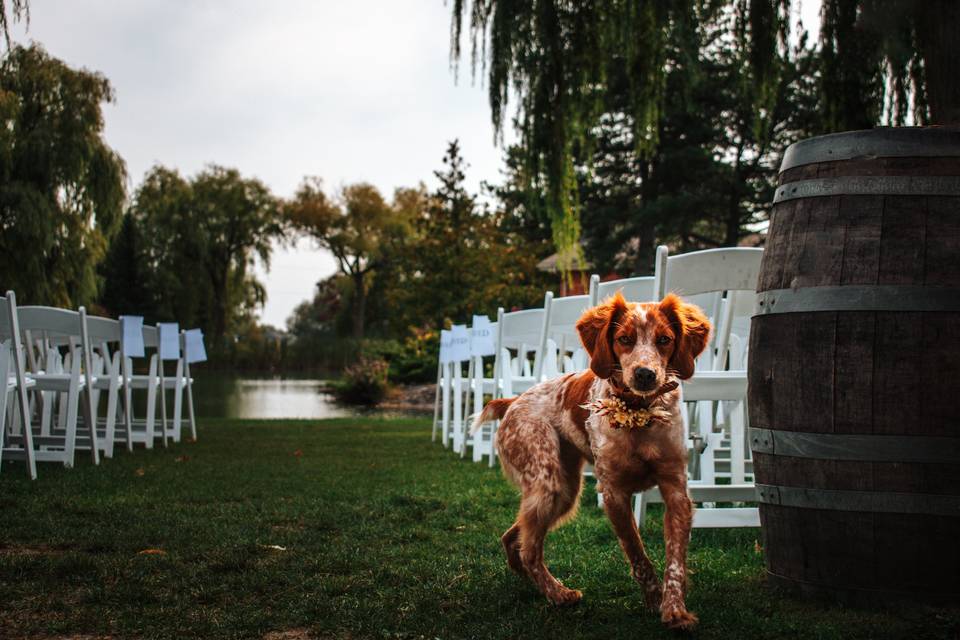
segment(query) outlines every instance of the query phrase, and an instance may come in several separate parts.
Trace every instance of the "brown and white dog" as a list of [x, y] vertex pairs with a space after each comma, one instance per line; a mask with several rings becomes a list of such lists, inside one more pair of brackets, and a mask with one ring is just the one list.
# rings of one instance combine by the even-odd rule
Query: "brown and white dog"
[[[687, 451], [683, 438], [677, 380], [693, 376], [695, 360], [707, 343], [711, 325], [699, 308], [669, 294], [661, 303], [628, 303], [619, 293], [584, 313], [575, 326], [591, 359], [589, 370], [540, 383], [518, 397], [490, 401], [474, 424], [502, 418], [495, 440], [505, 475], [521, 488], [522, 496], [517, 521], [501, 536], [509, 567], [519, 574], [528, 576], [553, 604], [564, 605], [578, 603], [582, 592], [567, 588], [550, 573], [543, 561], [544, 538], [549, 530], [572, 518], [578, 508], [584, 462], [593, 463], [598, 483], [602, 484], [604, 506], [634, 576], [643, 588], [647, 608], [660, 611], [662, 621], [670, 628], [689, 629], [698, 621], [685, 607], [686, 559], [693, 509], [687, 490]], [[665, 504], [664, 526], [666, 561], [663, 587], [645, 551], [631, 511], [631, 494], [658, 485]], [[618, 428], [612, 415], [586, 408], [606, 399], [634, 409], [653, 409], [658, 417], [642, 428]]]

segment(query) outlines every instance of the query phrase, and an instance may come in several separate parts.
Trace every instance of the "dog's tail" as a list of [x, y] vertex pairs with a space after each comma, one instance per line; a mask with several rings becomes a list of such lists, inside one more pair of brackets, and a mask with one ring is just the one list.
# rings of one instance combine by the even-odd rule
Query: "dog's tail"
[[517, 399], [515, 398], [504, 398], [491, 400], [480, 413], [475, 416], [471, 428], [471, 434], [479, 430], [483, 423], [493, 420], [497, 420], [502, 419], [510, 405]]

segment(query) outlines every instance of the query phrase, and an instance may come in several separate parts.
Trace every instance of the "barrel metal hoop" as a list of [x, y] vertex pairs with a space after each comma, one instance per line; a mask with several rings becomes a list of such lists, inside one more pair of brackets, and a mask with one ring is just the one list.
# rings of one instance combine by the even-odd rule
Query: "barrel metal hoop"
[[803, 165], [860, 158], [897, 157], [960, 157], [960, 132], [911, 128], [885, 128], [862, 131], [846, 132], [821, 136], [797, 142], [787, 148], [780, 168], [781, 172]]
[[758, 292], [754, 316], [784, 313], [846, 311], [879, 312], [960, 312], [960, 288], [950, 287], [932, 287], [912, 285], [852, 285], [848, 286], [825, 286], [770, 290]]
[[907, 463], [931, 463], [956, 464], [960, 459], [960, 438], [954, 437], [883, 435], [830, 434], [773, 430], [751, 427], [748, 436], [752, 452], [774, 455], [815, 459]]
[[954, 176], [844, 176], [833, 178], [821, 178], [792, 182], [777, 187], [774, 197], [774, 204], [796, 199], [847, 195], [880, 196], [960, 196], [960, 177]]
[[876, 512], [960, 517], [960, 496], [928, 494], [818, 489], [759, 484], [756, 485], [759, 503], [801, 508], [848, 511], [853, 512]]

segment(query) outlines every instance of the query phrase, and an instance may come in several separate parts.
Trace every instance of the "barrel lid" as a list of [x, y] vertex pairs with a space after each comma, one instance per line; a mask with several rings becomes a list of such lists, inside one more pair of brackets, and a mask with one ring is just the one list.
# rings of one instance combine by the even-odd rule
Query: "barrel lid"
[[865, 157], [941, 157], [960, 156], [960, 132], [957, 128], [935, 127], [884, 127], [873, 129], [829, 134], [800, 141], [789, 146], [786, 151], [780, 168], [782, 172], [801, 165]]

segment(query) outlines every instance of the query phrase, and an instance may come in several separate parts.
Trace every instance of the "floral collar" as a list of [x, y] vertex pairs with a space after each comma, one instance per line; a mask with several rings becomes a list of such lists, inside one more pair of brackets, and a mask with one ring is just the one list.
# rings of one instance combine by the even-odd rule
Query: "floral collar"
[[615, 429], [625, 428], [629, 430], [647, 427], [652, 421], [666, 421], [670, 415], [669, 410], [662, 406], [662, 397], [679, 386], [677, 381], [670, 381], [660, 387], [651, 396], [639, 396], [624, 390], [607, 397], [597, 399], [580, 407], [592, 411], [595, 415], [607, 417], [611, 427]]

